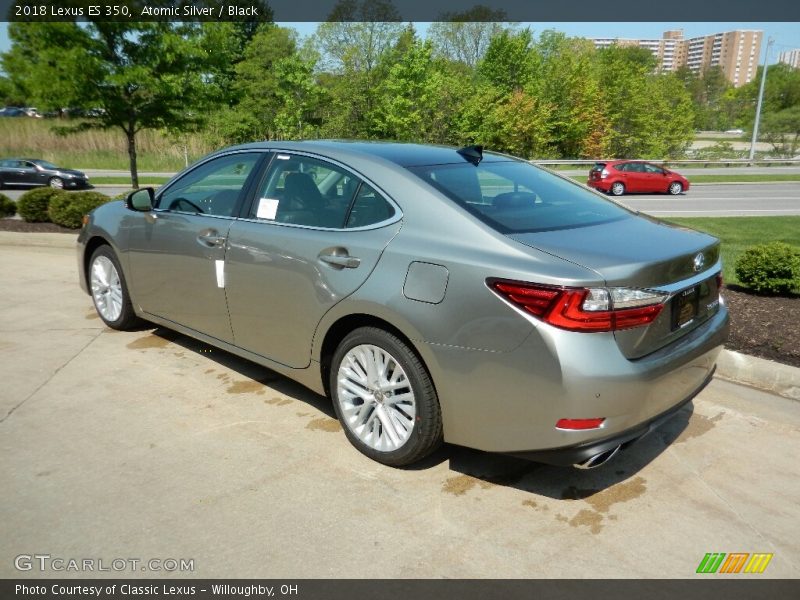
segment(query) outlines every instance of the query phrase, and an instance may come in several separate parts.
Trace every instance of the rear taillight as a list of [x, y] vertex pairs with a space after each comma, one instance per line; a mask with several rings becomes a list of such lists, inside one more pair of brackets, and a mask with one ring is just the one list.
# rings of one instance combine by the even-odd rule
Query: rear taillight
[[601, 179], [605, 178], [609, 176], [609, 174], [608, 170], [604, 168], [600, 173], [600, 175]]
[[668, 295], [660, 292], [626, 288], [575, 288], [548, 286], [518, 282], [491, 280], [487, 283], [493, 291], [516, 306], [554, 326], [571, 331], [594, 332], [612, 331], [637, 327], [651, 323], [662, 310]]
[[720, 272], [716, 274], [716, 278], [717, 290], [721, 291], [724, 282], [722, 272]]

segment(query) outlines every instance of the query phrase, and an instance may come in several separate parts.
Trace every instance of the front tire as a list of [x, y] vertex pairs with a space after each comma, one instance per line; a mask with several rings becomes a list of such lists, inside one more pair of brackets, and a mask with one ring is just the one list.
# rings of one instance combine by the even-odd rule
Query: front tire
[[668, 193], [672, 195], [678, 195], [682, 193], [683, 187], [681, 183], [676, 181], [671, 183], [668, 188]]
[[442, 421], [438, 398], [431, 379], [422, 362], [407, 344], [397, 336], [375, 327], [362, 327], [348, 334], [340, 344], [333, 356], [330, 372], [330, 390], [336, 414], [350, 442], [364, 455], [383, 464], [396, 467], [405, 466], [418, 461], [435, 451], [442, 444]]
[[102, 245], [95, 250], [90, 259], [87, 276], [94, 305], [99, 316], [108, 327], [118, 330], [127, 330], [132, 328], [140, 322], [132, 306], [125, 279], [114, 251], [110, 246]]
[[615, 196], [622, 196], [625, 192], [625, 187], [623, 183], [619, 182], [615, 182], [610, 189], [611, 194]]
[[48, 184], [51, 188], [58, 189], [63, 189], [64, 187], [64, 180], [59, 177], [53, 177], [49, 180]]

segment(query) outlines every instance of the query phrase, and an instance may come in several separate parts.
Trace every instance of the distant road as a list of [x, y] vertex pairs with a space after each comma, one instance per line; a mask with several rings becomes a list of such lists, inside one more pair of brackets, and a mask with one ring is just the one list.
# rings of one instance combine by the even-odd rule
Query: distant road
[[[765, 216], [800, 215], [800, 182], [753, 184], [709, 184], [692, 187], [689, 192], [679, 196], [659, 195], [627, 195], [620, 198], [622, 203], [634, 209], [655, 216], [685, 216], [689, 217], [732, 216]], [[128, 186], [102, 186], [95, 190], [111, 196], [130, 190]], [[25, 190], [3, 190], [3, 193], [16, 200]]]
[[[730, 167], [686, 168], [681, 167], [673, 169], [687, 177], [691, 182], [693, 175], [736, 175], [767, 174], [800, 174], [800, 165], [796, 166], [782, 166], [766, 167], [762, 166], [746, 167], [742, 166]], [[588, 176], [589, 166], [579, 169], [559, 170], [558, 173], [569, 176]]]

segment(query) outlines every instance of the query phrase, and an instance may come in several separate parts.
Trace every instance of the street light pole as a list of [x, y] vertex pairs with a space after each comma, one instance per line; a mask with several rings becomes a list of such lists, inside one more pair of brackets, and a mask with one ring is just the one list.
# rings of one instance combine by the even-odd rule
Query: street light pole
[[768, 64], [769, 50], [773, 42], [772, 36], [768, 40], [762, 71], [762, 76], [760, 84], [755, 119], [749, 155], [749, 160], [753, 161], [755, 153], [755, 150], [759, 127], [762, 106], [763, 96], [765, 86]]

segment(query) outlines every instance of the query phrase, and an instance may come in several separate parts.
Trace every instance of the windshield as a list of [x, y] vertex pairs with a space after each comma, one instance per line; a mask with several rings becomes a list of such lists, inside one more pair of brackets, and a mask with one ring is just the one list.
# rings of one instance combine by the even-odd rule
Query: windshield
[[483, 162], [476, 167], [468, 163], [409, 167], [410, 171], [440, 191], [488, 225], [503, 234], [543, 231], [582, 227], [629, 218], [634, 213], [592, 192], [528, 163], [517, 161], [503, 162]]

